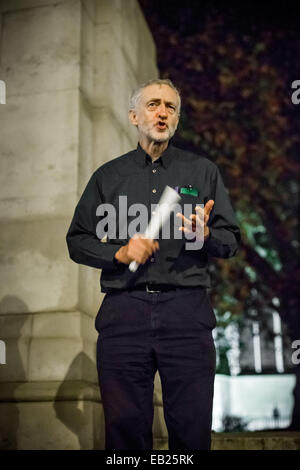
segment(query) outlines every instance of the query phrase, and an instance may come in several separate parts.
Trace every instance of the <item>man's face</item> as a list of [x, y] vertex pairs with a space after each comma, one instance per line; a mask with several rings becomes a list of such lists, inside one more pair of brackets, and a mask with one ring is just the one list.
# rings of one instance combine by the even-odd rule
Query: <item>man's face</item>
[[145, 138], [150, 142], [162, 143], [171, 139], [175, 132], [179, 121], [178, 106], [178, 98], [176, 93], [172, 88], [167, 85], [158, 85], [154, 84], [147, 87], [142, 90], [141, 97], [136, 110], [130, 111], [129, 116], [133, 125], [137, 126], [141, 139]]

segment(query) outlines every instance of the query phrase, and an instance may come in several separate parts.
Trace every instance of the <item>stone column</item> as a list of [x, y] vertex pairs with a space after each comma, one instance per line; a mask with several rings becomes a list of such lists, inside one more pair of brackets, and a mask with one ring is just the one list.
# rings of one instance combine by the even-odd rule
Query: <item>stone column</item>
[[76, 265], [69, 259], [65, 238], [75, 206], [92, 172], [104, 162], [118, 156], [136, 146], [137, 139], [127, 120], [127, 105], [129, 94], [137, 83], [157, 76], [155, 49], [153, 41], [137, 0], [3, 0], [0, 4], [0, 79], [6, 83], [6, 104], [0, 104], [0, 152], [1, 156], [0, 185], [0, 257], [0, 340], [4, 342], [6, 350], [6, 364], [0, 364], [0, 449], [81, 449], [103, 448], [104, 442], [103, 412], [97, 384], [95, 353], [96, 332], [94, 328], [94, 319], [102, 300], [99, 283], [100, 272], [91, 268]]

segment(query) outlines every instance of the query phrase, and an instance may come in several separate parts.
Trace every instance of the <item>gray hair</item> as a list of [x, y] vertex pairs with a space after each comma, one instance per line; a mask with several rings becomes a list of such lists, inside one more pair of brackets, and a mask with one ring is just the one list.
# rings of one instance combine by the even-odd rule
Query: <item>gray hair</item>
[[177, 95], [178, 99], [178, 114], [180, 113], [181, 103], [181, 99], [179, 91], [175, 86], [170, 79], [152, 79], [138, 86], [133, 92], [130, 98], [129, 105], [129, 110], [136, 110], [140, 100], [142, 92], [143, 89], [151, 85], [167, 85], [175, 91]]

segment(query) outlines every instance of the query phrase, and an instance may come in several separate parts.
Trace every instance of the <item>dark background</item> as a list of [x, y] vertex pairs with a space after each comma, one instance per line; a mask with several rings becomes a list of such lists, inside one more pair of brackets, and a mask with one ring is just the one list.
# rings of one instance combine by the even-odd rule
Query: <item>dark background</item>
[[300, 370], [291, 363], [292, 341], [300, 338], [299, 284], [300, 278], [299, 255], [299, 176], [300, 106], [292, 103], [292, 82], [300, 79], [300, 5], [293, 2], [228, 2], [185, 0], [139, 0], [153, 35], [157, 49], [158, 66], [161, 78], [170, 78], [180, 90], [183, 104], [180, 125], [174, 140], [175, 144], [204, 155], [214, 161], [220, 168], [242, 231], [242, 245], [238, 255], [230, 260], [213, 260], [211, 267], [213, 286], [211, 293], [218, 318], [218, 338], [220, 357], [218, 373], [229, 373], [226, 353], [229, 347], [224, 338], [224, 328], [231, 323], [237, 324], [241, 333], [241, 373], [253, 373], [253, 363], [249, 358], [248, 344], [250, 323], [254, 320], [259, 322], [264, 352], [262, 359], [262, 373], [276, 373], [274, 363], [268, 359], [268, 350], [273, 344], [272, 312], [278, 312], [282, 320], [285, 355], [285, 372], [297, 373], [297, 385], [294, 391], [295, 405], [291, 428], [300, 429]]

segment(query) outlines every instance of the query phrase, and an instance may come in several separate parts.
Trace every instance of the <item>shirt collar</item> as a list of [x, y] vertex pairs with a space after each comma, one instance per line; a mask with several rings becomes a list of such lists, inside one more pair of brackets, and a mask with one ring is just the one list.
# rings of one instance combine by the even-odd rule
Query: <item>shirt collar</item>
[[[170, 164], [175, 158], [175, 154], [173, 145], [169, 142], [168, 146], [166, 149], [161, 155], [155, 162], [156, 163], [160, 163], [163, 167], [167, 168]], [[144, 168], [150, 161], [151, 163], [151, 158], [145, 151], [141, 146], [139, 142], [135, 151], [135, 162], [140, 166]]]

